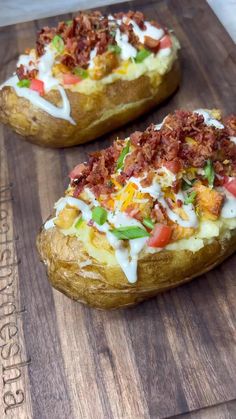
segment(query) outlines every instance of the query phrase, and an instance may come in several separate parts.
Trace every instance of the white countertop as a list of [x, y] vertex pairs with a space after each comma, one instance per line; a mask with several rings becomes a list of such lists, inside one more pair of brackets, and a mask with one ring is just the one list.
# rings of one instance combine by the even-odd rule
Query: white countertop
[[[90, 8], [105, 5], [124, 2], [125, 0], [78, 0], [55, 0], [50, 1], [46, 0], [35, 1], [31, 0], [0, 0], [0, 26], [4, 26], [25, 21], [28, 21], [44, 17], [52, 16], [74, 11], [81, 9]], [[236, 0], [207, 0], [209, 4], [232, 38], [236, 43]]]

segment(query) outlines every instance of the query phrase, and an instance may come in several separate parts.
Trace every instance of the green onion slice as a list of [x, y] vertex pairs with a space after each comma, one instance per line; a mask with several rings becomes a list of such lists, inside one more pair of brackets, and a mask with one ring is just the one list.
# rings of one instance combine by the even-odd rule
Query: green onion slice
[[116, 34], [116, 31], [112, 30], [111, 29], [110, 34], [111, 36], [115, 38]]
[[191, 193], [187, 194], [187, 196], [184, 201], [184, 204], [191, 204], [195, 201], [196, 195], [196, 191], [192, 191]]
[[107, 186], [111, 188], [113, 187], [113, 183], [112, 180], [110, 180], [107, 182]]
[[73, 22], [73, 20], [68, 20], [65, 22], [67, 26], [71, 26]]
[[130, 146], [130, 141], [128, 141], [126, 145], [123, 149], [117, 161], [117, 170], [122, 169], [124, 165], [124, 161], [126, 156], [129, 152]]
[[143, 224], [148, 228], [152, 230], [154, 228], [154, 224], [150, 218], [144, 218], [143, 220]]
[[196, 180], [197, 179], [189, 180], [187, 181], [183, 179], [182, 182], [182, 190], [185, 191], [192, 187], [192, 186]]
[[55, 35], [53, 39], [52, 38], [52, 43], [53, 47], [57, 50], [58, 53], [62, 53], [64, 50], [64, 42], [60, 35]]
[[111, 233], [115, 235], [117, 239], [122, 240], [128, 240], [145, 237], [149, 237], [150, 235], [147, 231], [142, 228], [138, 226], [128, 226], [124, 227], [121, 227], [111, 230]]
[[75, 225], [75, 228], [79, 228], [81, 225], [83, 221], [82, 215], [77, 221]]
[[102, 207], [98, 206], [92, 210], [92, 220], [96, 222], [97, 224], [102, 225], [106, 222], [108, 214], [106, 210]]
[[113, 52], [117, 54], [120, 54], [121, 52], [121, 48], [117, 45], [112, 45], [114, 44], [108, 46], [108, 51]]
[[74, 74], [84, 79], [88, 77], [88, 71], [80, 67], [76, 67], [73, 71]]
[[144, 61], [144, 59], [146, 59], [151, 53], [150, 51], [144, 48], [145, 49], [143, 49], [139, 51], [138, 52], [135, 58], [135, 62], [138, 63], [140, 63]]
[[30, 84], [30, 80], [27, 79], [24, 79], [20, 80], [17, 84], [17, 86], [21, 87], [25, 87], [29, 88]]
[[204, 167], [205, 179], [207, 179], [210, 186], [213, 186], [214, 182], [215, 174], [212, 161], [208, 159]]

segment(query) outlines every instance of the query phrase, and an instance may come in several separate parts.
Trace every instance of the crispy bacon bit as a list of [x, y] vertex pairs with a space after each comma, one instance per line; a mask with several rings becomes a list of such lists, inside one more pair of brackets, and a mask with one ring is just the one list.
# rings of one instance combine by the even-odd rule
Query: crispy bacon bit
[[148, 172], [147, 176], [142, 180], [141, 185], [141, 186], [146, 187], [150, 186], [152, 183], [154, 177], [154, 173], [152, 172]]
[[[122, 185], [132, 176], [142, 176], [143, 172], [151, 173], [143, 183], [143, 186], [147, 186], [151, 183], [154, 170], [163, 166], [167, 162], [178, 161], [183, 169], [193, 168], [203, 168], [209, 158], [213, 163], [215, 172], [221, 176], [236, 176], [236, 144], [230, 140], [227, 128], [222, 130], [205, 124], [202, 116], [197, 114], [180, 110], [172, 114], [168, 115], [161, 129], [157, 132], [153, 124], [148, 127], [144, 132], [137, 131], [130, 136], [131, 148], [130, 153], [126, 156], [122, 170], [117, 176], [116, 180]], [[107, 183], [111, 175], [116, 172], [117, 160], [124, 146], [123, 140], [118, 140], [110, 147], [104, 150], [92, 154], [88, 162], [83, 169], [81, 176], [75, 183], [72, 179], [72, 185], [76, 187], [75, 196], [78, 196], [85, 185], [89, 186], [98, 197], [100, 193], [110, 193], [111, 190]], [[181, 183], [177, 179], [172, 186], [177, 194]], [[185, 141], [186, 137], [190, 137], [195, 140], [189, 143]], [[230, 127], [234, 117], [230, 117]]]
[[231, 115], [224, 119], [224, 123], [226, 127], [226, 132], [227, 130], [228, 135], [232, 136], [236, 136], [236, 115]]
[[167, 219], [166, 210], [162, 207], [163, 206], [159, 203], [155, 205], [154, 208], [151, 213], [151, 218], [156, 220], [158, 223], [165, 224], [167, 223]]
[[179, 199], [178, 198], [176, 202], [177, 206], [178, 207], [180, 207], [178, 208], [182, 207], [183, 203], [183, 201]]
[[144, 39], [144, 43], [145, 47], [149, 48], [150, 49], [154, 52], [157, 52], [159, 48], [159, 44], [160, 44], [159, 40], [154, 39], [148, 36], [145, 36]]
[[32, 79], [36, 78], [38, 71], [37, 69], [33, 69], [29, 71], [28, 72], [25, 68], [22, 64], [18, 67], [17, 67], [16, 71], [17, 77], [18, 75], [19, 80], [26, 79], [32, 80]]
[[134, 204], [130, 204], [126, 209], [125, 212], [131, 217], [141, 221], [143, 217], [142, 216], [140, 209], [134, 206]]
[[173, 183], [172, 186], [174, 193], [178, 193], [180, 189], [181, 183], [177, 178]]
[[69, 175], [70, 179], [75, 182], [75, 181], [80, 179], [83, 175], [87, 169], [87, 168], [86, 164], [82, 163], [81, 163], [74, 168]]

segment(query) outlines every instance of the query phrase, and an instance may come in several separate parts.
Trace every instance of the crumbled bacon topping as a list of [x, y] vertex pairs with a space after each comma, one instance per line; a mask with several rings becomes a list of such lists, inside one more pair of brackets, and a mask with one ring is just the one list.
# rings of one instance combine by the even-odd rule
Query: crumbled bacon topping
[[230, 136], [236, 136], [236, 115], [231, 115], [227, 117], [223, 119], [223, 121], [226, 127], [227, 131]]
[[16, 71], [17, 77], [18, 75], [19, 80], [26, 79], [31, 80], [35, 78], [36, 78], [38, 71], [37, 69], [27, 70], [22, 64], [18, 67], [17, 67]]
[[114, 43], [114, 38], [110, 30], [107, 17], [102, 16], [100, 12], [94, 12], [90, 14], [81, 13], [69, 23], [65, 22], [60, 22], [56, 28], [43, 28], [38, 35], [37, 42], [37, 52], [40, 57], [43, 54], [45, 45], [51, 42], [55, 35], [60, 35], [64, 42], [66, 53], [62, 55], [61, 62], [69, 68], [72, 69], [78, 66], [86, 68], [88, 64], [91, 50], [93, 50], [96, 46], [98, 54], [102, 54], [107, 50], [107, 46]]
[[[116, 180], [122, 184], [132, 176], [141, 176], [144, 171], [150, 173], [154, 170], [163, 167], [166, 162], [170, 162], [178, 161], [183, 170], [191, 168], [203, 168], [207, 160], [212, 160], [215, 172], [222, 176], [236, 176], [236, 145], [229, 138], [235, 126], [235, 117], [231, 116], [223, 130], [212, 126], [205, 125], [203, 116], [198, 114], [181, 110], [179, 110], [174, 113], [167, 116], [161, 129], [157, 131], [152, 123], [144, 132], [134, 132], [130, 137], [130, 151], [127, 155], [124, 161], [124, 166], [118, 175], [117, 172], [117, 160], [124, 146], [124, 142], [120, 140], [115, 141], [112, 146], [104, 150], [96, 152], [91, 155], [87, 164], [79, 165], [78, 174], [74, 170], [71, 179], [71, 185], [75, 188], [74, 195], [78, 196], [86, 185], [92, 189], [96, 196], [112, 192], [113, 188], [111, 180], [111, 175], [115, 173], [117, 174]], [[175, 190], [178, 191], [180, 185], [176, 181]]]
[[[136, 48], [140, 49], [140, 42], [138, 38], [135, 34], [132, 26], [129, 22], [129, 19], [134, 20], [141, 30], [145, 29], [145, 20], [144, 15], [140, 12], [129, 11], [128, 13], [118, 13], [114, 14], [114, 20], [109, 20], [107, 16], [104, 16], [98, 11], [90, 13], [81, 13], [70, 22], [60, 22], [57, 27], [45, 27], [38, 33], [36, 45], [37, 52], [39, 56], [43, 55], [46, 45], [52, 41], [55, 35], [59, 35], [63, 39], [65, 47], [65, 53], [62, 54], [60, 61], [70, 69], [72, 70], [77, 66], [84, 68], [88, 67], [91, 51], [97, 48], [97, 56], [107, 51], [108, 46], [116, 44], [115, 37], [115, 32], [118, 26], [121, 31], [128, 35], [129, 42]], [[157, 43], [149, 39], [145, 46], [155, 52], [157, 51]], [[127, 21], [118, 24], [116, 19], [121, 19], [127, 17]], [[155, 22], [151, 20], [151, 24], [159, 28], [160, 26]]]

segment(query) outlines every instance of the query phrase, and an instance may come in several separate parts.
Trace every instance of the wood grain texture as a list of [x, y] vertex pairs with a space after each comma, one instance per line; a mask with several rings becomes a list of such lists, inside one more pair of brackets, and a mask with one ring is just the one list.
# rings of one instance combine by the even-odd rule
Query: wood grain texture
[[231, 401], [223, 403], [213, 406], [198, 410], [190, 413], [178, 415], [171, 418], [180, 419], [235, 419], [236, 417], [236, 401], [234, 400], [235, 401]]
[[[157, 17], [175, 30], [182, 46], [183, 81], [179, 91], [161, 107], [120, 130], [107, 135], [101, 140], [68, 150], [45, 150], [21, 140], [7, 128], [0, 128], [0, 287], [0, 360], [1, 366], [0, 393], [0, 416], [21, 419], [73, 419], [168, 418], [181, 414], [192, 419], [235, 417], [235, 404], [226, 403], [236, 399], [236, 286], [235, 278], [236, 257], [232, 257], [218, 268], [191, 283], [164, 294], [135, 308], [107, 313], [89, 309], [68, 299], [50, 287], [35, 248], [35, 238], [43, 220], [50, 214], [54, 202], [62, 195], [67, 183], [67, 174], [72, 166], [86, 159], [87, 152], [109, 145], [117, 136], [124, 137], [136, 129], [142, 129], [152, 122], [158, 122], [168, 112], [176, 108], [219, 107], [226, 113], [235, 112], [235, 46], [204, 0], [157, 1], [133, 2], [132, 6], [142, 10], [151, 18]], [[33, 43], [35, 32], [43, 25], [53, 24], [57, 19], [51, 18], [1, 29], [0, 69], [0, 83], [13, 71], [18, 54]], [[129, 3], [105, 8], [109, 11], [131, 8]], [[14, 342], [21, 348], [16, 355], [16, 349], [9, 349]], [[6, 271], [13, 260], [21, 263]], [[16, 363], [22, 375], [17, 378]], [[13, 325], [8, 324], [18, 322], [17, 334]], [[9, 308], [16, 307], [12, 315]], [[10, 373], [5, 366], [12, 366]], [[21, 313], [24, 306], [27, 312]]]

